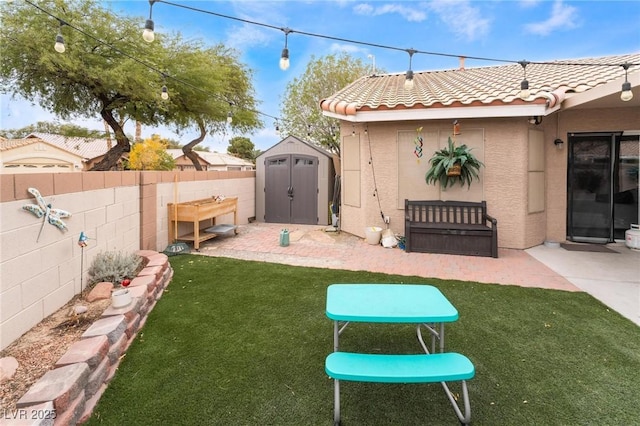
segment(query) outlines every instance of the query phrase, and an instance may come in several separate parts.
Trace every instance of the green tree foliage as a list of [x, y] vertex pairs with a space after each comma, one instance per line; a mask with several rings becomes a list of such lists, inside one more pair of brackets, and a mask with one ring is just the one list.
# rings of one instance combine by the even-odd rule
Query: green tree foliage
[[255, 146], [249, 138], [243, 137], [233, 137], [229, 142], [229, 146], [227, 149], [228, 153], [238, 157], [244, 159], [251, 161], [255, 161]]
[[133, 170], [173, 170], [175, 167], [175, 160], [166, 152], [167, 143], [157, 135], [152, 135], [152, 137], [141, 142], [134, 144], [129, 155], [129, 168]]
[[359, 59], [355, 59], [346, 53], [332, 54], [318, 58], [312, 56], [303, 75], [299, 78], [295, 78], [288, 84], [281, 107], [281, 115], [284, 121], [279, 124], [283, 135], [293, 135], [323, 147], [334, 153], [339, 153], [340, 140], [338, 120], [323, 115], [318, 105], [321, 100], [335, 93], [357, 79], [370, 73], [370, 66]]
[[105, 132], [96, 130], [92, 130], [72, 124], [61, 124], [53, 122], [40, 121], [35, 124], [30, 125], [17, 129], [9, 129], [0, 131], [0, 136], [9, 139], [21, 139], [33, 133], [47, 133], [60, 135], [68, 137], [106, 138]]
[[[38, 4], [48, 14], [26, 2], [1, 2], [2, 30], [0, 34], [0, 50], [2, 54], [0, 65], [0, 91], [24, 97], [65, 120], [80, 117], [102, 117], [113, 130], [117, 143], [93, 170], [108, 170], [115, 167], [122, 154], [130, 150], [130, 140], [121, 127], [128, 118], [149, 126], [162, 125], [173, 126], [177, 132], [194, 128], [203, 131], [219, 131], [226, 123], [227, 112], [234, 106], [234, 128], [250, 130], [258, 126], [250, 74], [238, 60], [235, 54], [221, 46], [206, 47], [199, 41], [184, 41], [179, 34], [157, 34], [154, 43], [146, 43], [141, 36], [141, 17], [121, 17], [105, 7], [98, 0], [53, 0]], [[59, 31], [63, 34], [66, 51], [60, 54], [53, 49], [53, 37]], [[163, 100], [160, 96], [162, 85], [168, 86], [169, 100]], [[187, 144], [190, 150], [205, 137]], [[60, 20], [69, 24], [60, 26]]]

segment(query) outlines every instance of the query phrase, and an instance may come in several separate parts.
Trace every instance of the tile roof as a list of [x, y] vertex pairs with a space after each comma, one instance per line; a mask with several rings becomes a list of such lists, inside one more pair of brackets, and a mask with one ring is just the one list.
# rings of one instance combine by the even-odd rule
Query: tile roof
[[[531, 63], [526, 66], [526, 77], [529, 82], [531, 96], [525, 101], [519, 98], [520, 83], [523, 79], [523, 69], [520, 64], [516, 64], [435, 71], [414, 72], [414, 89], [404, 90], [405, 73], [364, 76], [319, 103], [323, 111], [343, 115], [354, 115], [359, 111], [448, 107], [485, 106], [533, 103], [544, 103], [553, 99], [552, 92], [580, 93], [624, 77], [623, 63], [640, 64], [640, 53], [614, 56], [557, 61], [552, 64], [539, 64]], [[640, 74], [640, 66], [634, 66], [628, 69], [629, 76]], [[602, 66], [606, 64], [618, 64], [614, 66]], [[594, 67], [587, 64], [599, 64]]]
[[41, 141], [42, 140], [34, 138], [26, 139], [5, 139], [0, 137], [0, 151], [10, 150], [18, 147], [25, 146]]
[[[193, 151], [202, 159], [212, 166], [253, 166], [252, 162], [224, 153], [201, 151]], [[175, 159], [177, 159], [184, 155], [182, 149], [167, 149], [167, 152]]]
[[108, 151], [107, 140], [99, 138], [77, 137], [68, 137], [60, 135], [44, 133], [33, 133], [27, 136], [27, 139], [34, 138], [38, 138], [42, 140], [74, 154], [78, 155], [85, 159], [92, 159], [103, 155]]

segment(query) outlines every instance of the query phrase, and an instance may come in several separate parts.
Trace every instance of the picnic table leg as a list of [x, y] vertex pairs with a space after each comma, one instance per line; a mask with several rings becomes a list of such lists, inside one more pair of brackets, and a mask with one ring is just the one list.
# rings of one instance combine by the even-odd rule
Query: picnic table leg
[[334, 382], [334, 426], [339, 426], [340, 424], [340, 393], [339, 380], [335, 379]]
[[462, 424], [467, 425], [469, 424], [471, 415], [471, 411], [470, 404], [468, 396], [468, 391], [466, 383], [466, 380], [462, 380], [462, 393], [464, 408], [464, 416], [462, 413], [455, 398], [447, 386], [446, 382], [441, 382], [446, 394], [450, 401], [457, 416]]

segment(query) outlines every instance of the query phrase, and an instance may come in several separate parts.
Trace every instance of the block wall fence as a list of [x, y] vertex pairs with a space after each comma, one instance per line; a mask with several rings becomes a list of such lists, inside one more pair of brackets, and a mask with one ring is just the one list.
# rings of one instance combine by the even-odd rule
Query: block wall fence
[[[55, 312], [86, 287], [88, 279], [87, 272], [95, 256], [102, 252], [115, 250], [127, 253], [143, 250], [163, 251], [168, 246], [168, 203], [183, 202], [219, 195], [238, 197], [238, 224], [245, 224], [255, 216], [255, 171], [144, 171], [104, 172], [11, 174], [0, 175], [0, 351], [49, 315]], [[69, 211], [72, 216], [63, 220], [69, 229], [64, 232], [46, 222], [42, 228], [43, 219], [21, 208], [25, 204], [37, 204], [27, 188], [36, 188], [51, 207]], [[89, 238], [86, 247], [82, 248], [77, 244], [82, 231]], [[233, 214], [218, 218], [219, 223], [233, 223]], [[189, 224], [180, 222], [179, 235], [187, 231]]]

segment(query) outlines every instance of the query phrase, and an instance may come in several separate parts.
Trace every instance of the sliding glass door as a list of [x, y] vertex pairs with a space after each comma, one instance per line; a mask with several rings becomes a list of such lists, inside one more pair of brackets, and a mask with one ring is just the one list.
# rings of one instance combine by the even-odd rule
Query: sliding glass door
[[630, 223], [638, 223], [638, 168], [640, 152], [640, 143], [637, 135], [624, 135], [620, 133], [598, 133], [596, 134], [571, 134], [568, 140], [569, 150], [568, 181], [568, 239], [573, 241], [596, 242], [606, 243], [618, 239], [623, 240], [625, 231], [630, 228]]

